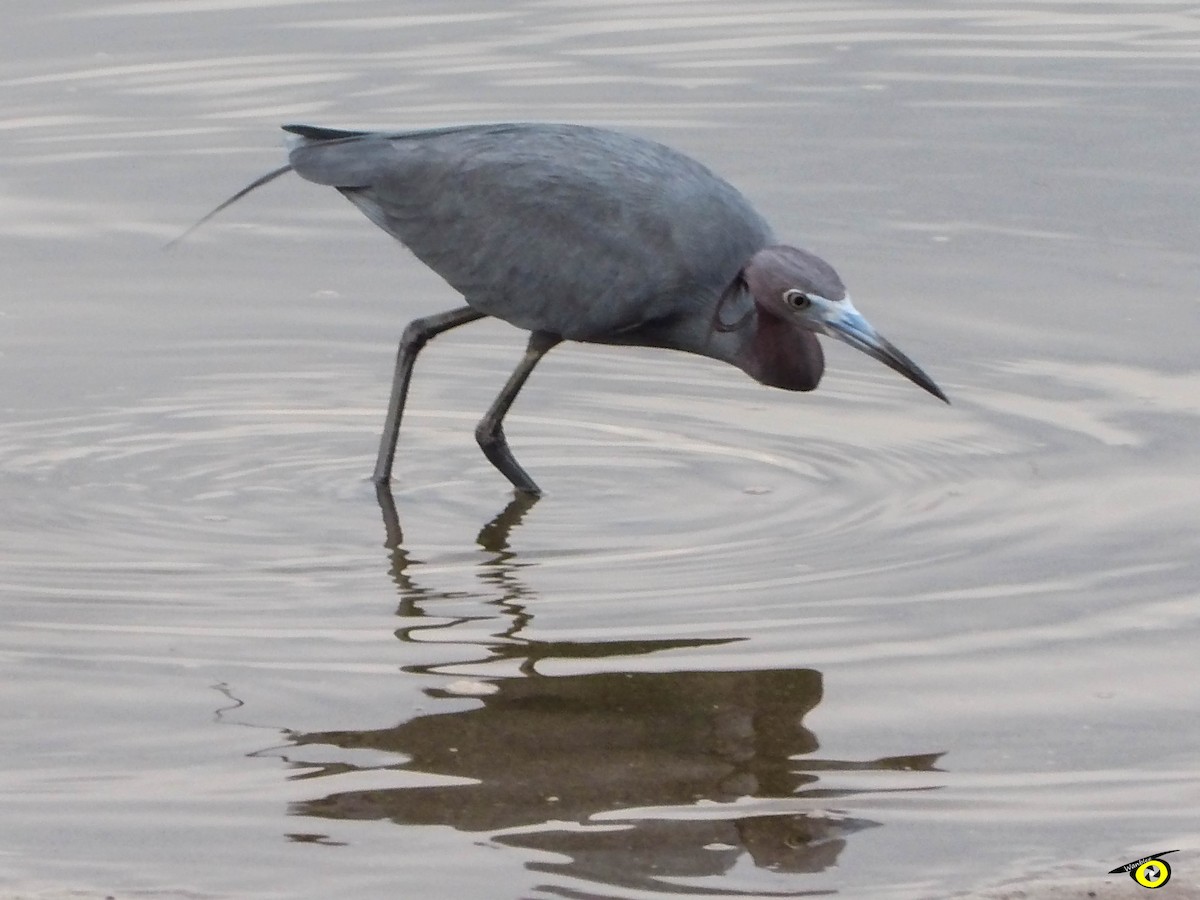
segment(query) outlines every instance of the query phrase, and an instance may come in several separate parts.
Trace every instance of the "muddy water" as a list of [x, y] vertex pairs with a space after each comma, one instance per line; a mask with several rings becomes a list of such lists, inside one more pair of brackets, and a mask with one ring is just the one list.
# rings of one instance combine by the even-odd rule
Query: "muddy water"
[[[1049, 872], [1087, 876], [1170, 845], [1180, 882], [1196, 877], [1198, 562], [1197, 182], [1200, 18], [1185, 6], [1046, 3], [1017, 13], [997, 6], [545, 3], [509, 4], [184, 2], [19, 4], [4, 27], [0, 250], [8, 287], [0, 298], [0, 699], [0, 878], [11, 893], [182, 896], [638, 897], [839, 893], [849, 896], [929, 897]], [[392, 501], [368, 482], [396, 339], [406, 319], [453, 306], [457, 298], [335, 196], [293, 179], [267, 187], [169, 254], [158, 247], [222, 197], [279, 161], [278, 122], [394, 126], [514, 119], [572, 120], [627, 128], [689, 150], [743, 187], [782, 233], [833, 260], [868, 317], [937, 379], [955, 402], [947, 409], [859, 353], [833, 346], [822, 390], [806, 397], [768, 390], [715, 363], [665, 353], [565, 346], [547, 357], [509, 418], [509, 440], [548, 496], [522, 505], [475, 449], [471, 427], [520, 354], [522, 335], [499, 323], [476, 324], [431, 343], [417, 369]]]

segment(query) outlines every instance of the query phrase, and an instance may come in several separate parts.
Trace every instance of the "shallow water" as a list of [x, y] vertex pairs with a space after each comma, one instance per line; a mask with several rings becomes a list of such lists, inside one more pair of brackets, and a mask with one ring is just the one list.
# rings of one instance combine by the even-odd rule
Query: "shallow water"
[[[0, 709], [0, 881], [7, 890], [189, 896], [605, 897], [779, 895], [929, 897], [1072, 866], [1098, 875], [1145, 852], [1178, 845], [1176, 879], [1197, 878], [1197, 806], [1200, 367], [1197, 363], [1199, 14], [1180, 4], [1001, 6], [571, 2], [456, 4], [179, 2], [22, 4], [4, 29], [0, 252], [10, 287], [0, 298]], [[455, 305], [455, 296], [332, 193], [286, 178], [252, 196], [168, 254], [159, 246], [233, 190], [280, 162], [278, 122], [379, 126], [532, 119], [584, 121], [634, 130], [692, 152], [743, 188], [779, 230], [836, 263], [865, 313], [948, 391], [949, 409], [856, 352], [827, 345], [831, 371], [811, 396], [772, 391], [712, 362], [659, 352], [564, 345], [545, 359], [507, 421], [512, 446], [548, 496], [522, 505], [476, 449], [471, 429], [522, 350], [520, 332], [485, 322], [437, 339], [420, 358], [398, 459], [394, 506], [368, 482], [397, 335], [407, 319]]]

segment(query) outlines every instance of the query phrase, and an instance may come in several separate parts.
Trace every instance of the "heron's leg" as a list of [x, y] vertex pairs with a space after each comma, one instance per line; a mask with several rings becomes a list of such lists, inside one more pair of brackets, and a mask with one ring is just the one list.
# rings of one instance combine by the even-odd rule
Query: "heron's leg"
[[538, 361], [551, 349], [563, 340], [560, 336], [535, 331], [531, 334], [524, 356], [476, 428], [476, 438], [485, 455], [500, 472], [506, 476], [518, 491], [538, 496], [541, 492], [533, 480], [516, 461], [509, 448], [502, 427], [502, 420]]
[[373, 478], [376, 484], [387, 484], [390, 480], [402, 416], [413, 366], [417, 355], [423, 346], [433, 337], [445, 331], [482, 318], [484, 314], [465, 306], [454, 310], [414, 320], [405, 328], [399, 344], [389, 405]]

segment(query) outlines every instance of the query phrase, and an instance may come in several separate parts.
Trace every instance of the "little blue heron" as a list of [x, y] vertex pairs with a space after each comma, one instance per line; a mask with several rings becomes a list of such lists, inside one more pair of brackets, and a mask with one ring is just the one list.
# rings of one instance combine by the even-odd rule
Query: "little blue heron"
[[525, 354], [475, 430], [485, 457], [521, 492], [536, 495], [541, 491], [509, 451], [501, 421], [539, 360], [562, 340], [680, 350], [731, 363], [764, 385], [797, 391], [814, 390], [823, 374], [824, 358], [815, 334], [831, 335], [870, 355], [945, 402], [947, 397], [917, 365], [881, 336], [854, 307], [835, 269], [811, 252], [777, 243], [767, 223], [735, 188], [690, 157], [650, 140], [598, 128], [556, 124], [486, 124], [402, 132], [361, 132], [297, 125], [283, 127], [298, 137], [289, 154], [290, 164], [261, 177], [212, 211], [194, 227], [258, 187], [291, 170], [310, 182], [334, 187], [464, 296], [466, 306], [411, 321], [400, 340], [388, 411], [373, 478], [381, 486], [390, 478], [411, 373], [418, 351], [436, 334], [491, 315], [531, 332]]

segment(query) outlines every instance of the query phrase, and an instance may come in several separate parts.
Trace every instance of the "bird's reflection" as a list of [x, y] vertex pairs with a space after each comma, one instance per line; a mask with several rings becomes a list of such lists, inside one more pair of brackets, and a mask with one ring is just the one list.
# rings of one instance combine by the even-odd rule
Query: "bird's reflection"
[[[822, 675], [810, 668], [751, 671], [600, 672], [551, 676], [539, 672], [539, 662], [629, 657], [736, 640], [663, 639], [612, 643], [531, 640], [519, 633], [528, 626], [530, 593], [508, 539], [535, 501], [527, 497], [513, 502], [480, 531], [478, 543], [490, 556], [478, 575], [489, 587], [488, 614], [470, 618], [495, 618], [498, 608], [505, 624], [487, 640], [475, 660], [447, 659], [459, 674], [442, 675], [436, 666], [409, 666], [406, 671], [434, 680], [423, 690], [430, 703], [421, 715], [380, 730], [292, 733], [289, 761], [309, 779], [366, 771], [405, 771], [404, 786], [340, 791], [293, 805], [294, 814], [335, 819], [383, 819], [406, 825], [436, 825], [489, 835], [496, 843], [557, 853], [564, 862], [529, 862], [530, 867], [590, 881], [648, 890], [663, 890], [663, 879], [722, 875], [743, 859], [776, 872], [819, 872], [833, 866], [849, 835], [877, 823], [838, 812], [839, 802], [865, 790], [822, 786], [828, 770], [894, 772], [895, 778], [872, 777], [872, 792], [915, 789], [902, 772], [934, 770], [939, 753], [854, 761], [817, 758], [818, 740], [803, 719], [822, 700]], [[395, 506], [382, 500], [394, 578], [402, 596], [400, 615], [418, 620], [396, 632], [401, 641], [422, 640], [419, 621], [438, 593], [415, 583], [414, 562], [404, 550]], [[507, 659], [519, 662], [519, 675], [481, 680], [462, 678], [462, 662], [487, 663]], [[454, 628], [469, 618], [438, 618], [436, 628]], [[457, 642], [447, 646], [448, 653], [462, 652]]]

